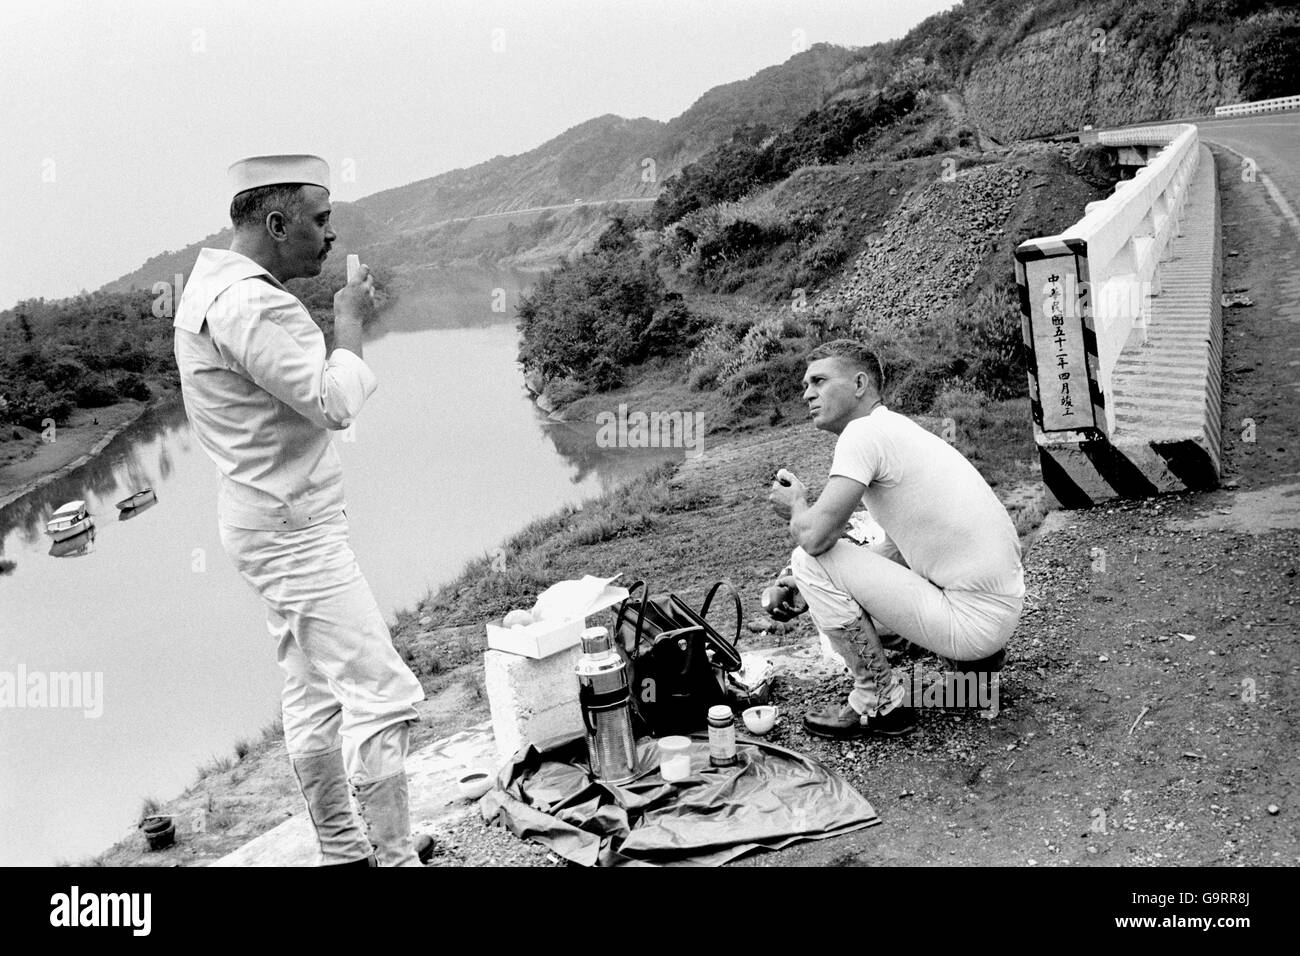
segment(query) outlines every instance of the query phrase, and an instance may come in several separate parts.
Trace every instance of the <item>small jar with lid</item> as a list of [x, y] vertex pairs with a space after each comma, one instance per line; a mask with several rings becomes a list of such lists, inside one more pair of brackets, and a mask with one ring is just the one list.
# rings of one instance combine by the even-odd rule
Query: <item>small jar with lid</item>
[[728, 705], [715, 705], [708, 710], [708, 728], [710, 764], [714, 767], [733, 767], [738, 762], [734, 714]]

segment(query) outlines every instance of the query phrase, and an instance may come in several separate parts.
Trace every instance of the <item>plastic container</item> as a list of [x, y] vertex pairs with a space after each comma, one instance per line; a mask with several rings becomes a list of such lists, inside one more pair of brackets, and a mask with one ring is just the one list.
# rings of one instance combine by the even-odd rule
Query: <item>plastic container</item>
[[735, 719], [730, 707], [726, 705], [715, 705], [708, 710], [710, 764], [715, 767], [727, 767], [735, 765], [738, 761], [736, 747]]
[[674, 782], [686, 779], [691, 775], [690, 739], [685, 736], [674, 735], [661, 738], [658, 742], [660, 757], [660, 774], [665, 782]]

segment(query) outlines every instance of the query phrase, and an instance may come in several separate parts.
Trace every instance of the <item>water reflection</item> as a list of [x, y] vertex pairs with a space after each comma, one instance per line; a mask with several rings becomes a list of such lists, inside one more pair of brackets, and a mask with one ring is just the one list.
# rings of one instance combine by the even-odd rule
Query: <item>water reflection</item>
[[388, 334], [433, 329], [475, 328], [507, 321], [513, 323], [520, 297], [537, 279], [538, 272], [518, 270], [483, 269], [446, 269], [438, 268], [410, 273], [394, 283], [394, 291], [398, 297], [395, 306], [386, 310], [372, 329], [367, 329], [367, 342], [377, 340]]
[[39, 542], [44, 532], [45, 523], [57, 508], [69, 500], [84, 499], [93, 518], [113, 513], [122, 492], [146, 486], [155, 487], [171, 477], [174, 467], [170, 445], [173, 438], [179, 438], [187, 450], [190, 430], [183, 406], [178, 400], [151, 409], [112, 439], [102, 453], [75, 471], [44, 485], [0, 510], [0, 554], [4, 553], [6, 539], [13, 530], [18, 529], [23, 544], [29, 547]]
[[96, 533], [93, 523], [87, 530], [68, 538], [53, 543], [48, 553], [52, 556], [62, 558], [86, 555], [93, 552]]
[[596, 437], [599, 427], [595, 422], [560, 422], [541, 419], [539, 425], [554, 448], [573, 468], [572, 479], [575, 484], [584, 482], [594, 474], [599, 478], [602, 492], [606, 492], [659, 463], [680, 460], [683, 456], [683, 450], [669, 448], [623, 449], [613, 450], [596, 445]]

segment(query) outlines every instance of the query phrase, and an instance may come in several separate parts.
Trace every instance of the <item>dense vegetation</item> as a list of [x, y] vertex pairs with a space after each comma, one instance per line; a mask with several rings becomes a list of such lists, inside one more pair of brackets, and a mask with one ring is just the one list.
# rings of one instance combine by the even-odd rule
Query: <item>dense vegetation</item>
[[660, 229], [696, 210], [718, 203], [738, 199], [755, 189], [785, 178], [802, 166], [828, 164], [839, 161], [872, 136], [907, 114], [916, 106], [916, 90], [902, 89], [853, 100], [840, 100], [811, 111], [790, 128], [776, 132], [762, 125], [741, 127], [724, 143], [667, 181], [651, 212], [651, 225]]
[[27, 300], [0, 316], [0, 424], [17, 424], [38, 430], [47, 417], [62, 425], [75, 407], [98, 408], [127, 398], [145, 400], [151, 395], [147, 377], [176, 379], [170, 318], [153, 315], [154, 295], [146, 290], [124, 293], [93, 293], [62, 300]]
[[550, 390], [563, 389], [563, 400], [570, 400], [588, 392], [606, 390], [621, 384], [628, 366], [637, 365], [653, 355], [670, 355], [689, 347], [698, 331], [698, 321], [684, 306], [679, 295], [669, 292], [651, 263], [641, 255], [628, 221], [615, 219], [590, 253], [545, 275], [519, 305], [520, 360], [526, 370], [556, 383]]

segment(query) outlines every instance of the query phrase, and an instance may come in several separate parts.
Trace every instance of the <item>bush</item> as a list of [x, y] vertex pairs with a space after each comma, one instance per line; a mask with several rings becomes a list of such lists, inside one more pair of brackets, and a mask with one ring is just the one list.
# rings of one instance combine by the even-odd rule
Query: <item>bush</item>
[[94, 375], [81, 383], [75, 390], [74, 394], [77, 406], [84, 408], [96, 408], [108, 406], [114, 404], [121, 399], [115, 385], [102, 375]]
[[526, 371], [539, 371], [545, 380], [569, 378], [588, 391], [604, 391], [621, 385], [626, 367], [641, 363], [653, 355], [671, 355], [690, 347], [698, 336], [699, 323], [678, 297], [668, 293], [654, 266], [640, 256], [632, 233], [617, 223], [592, 251], [544, 276], [521, 300], [518, 310], [521, 345], [519, 358]]
[[654, 312], [644, 334], [645, 347], [650, 355], [673, 355], [698, 340], [704, 328], [704, 323], [701, 317], [691, 313], [678, 293], [667, 293], [663, 302]]
[[1247, 101], [1292, 95], [1296, 92], [1295, 79], [1300, 73], [1300, 23], [1278, 21], [1248, 27], [1241, 51], [1243, 70], [1240, 99]]
[[953, 376], [951, 367], [941, 362], [933, 361], [908, 366], [906, 370], [892, 379], [888, 391], [888, 404], [896, 410], [913, 414], [927, 414], [934, 401], [944, 386]]
[[65, 424], [75, 405], [67, 392], [54, 393], [41, 381], [32, 382], [19, 382], [13, 392], [6, 395], [6, 405], [0, 408], [4, 421], [40, 431], [44, 419], [51, 418], [58, 424]]
[[1023, 343], [1020, 312], [1016, 295], [1008, 290], [990, 290], [980, 293], [971, 309], [959, 318], [957, 324], [958, 337], [964, 343], [970, 359], [968, 376], [970, 383], [996, 401], [1027, 395], [1027, 353]]
[[690, 387], [695, 390], [706, 390], [716, 385], [720, 376], [733, 360], [738, 341], [737, 329], [724, 324], [711, 328], [688, 356], [689, 380]]
[[582, 383], [572, 377], [564, 377], [547, 382], [544, 393], [558, 406], [564, 406], [589, 394], [588, 388]]
[[91, 374], [89, 370], [85, 364], [75, 359], [65, 357], [54, 360], [47, 368], [43, 377], [48, 386], [55, 392], [74, 390], [87, 381]]
[[121, 397], [142, 401], [147, 401], [151, 395], [151, 390], [142, 376], [133, 372], [129, 372], [117, 377], [116, 388]]
[[794, 277], [794, 287], [808, 288], [818, 283], [840, 266], [856, 248], [844, 227], [837, 225], [819, 236], [801, 252]]

